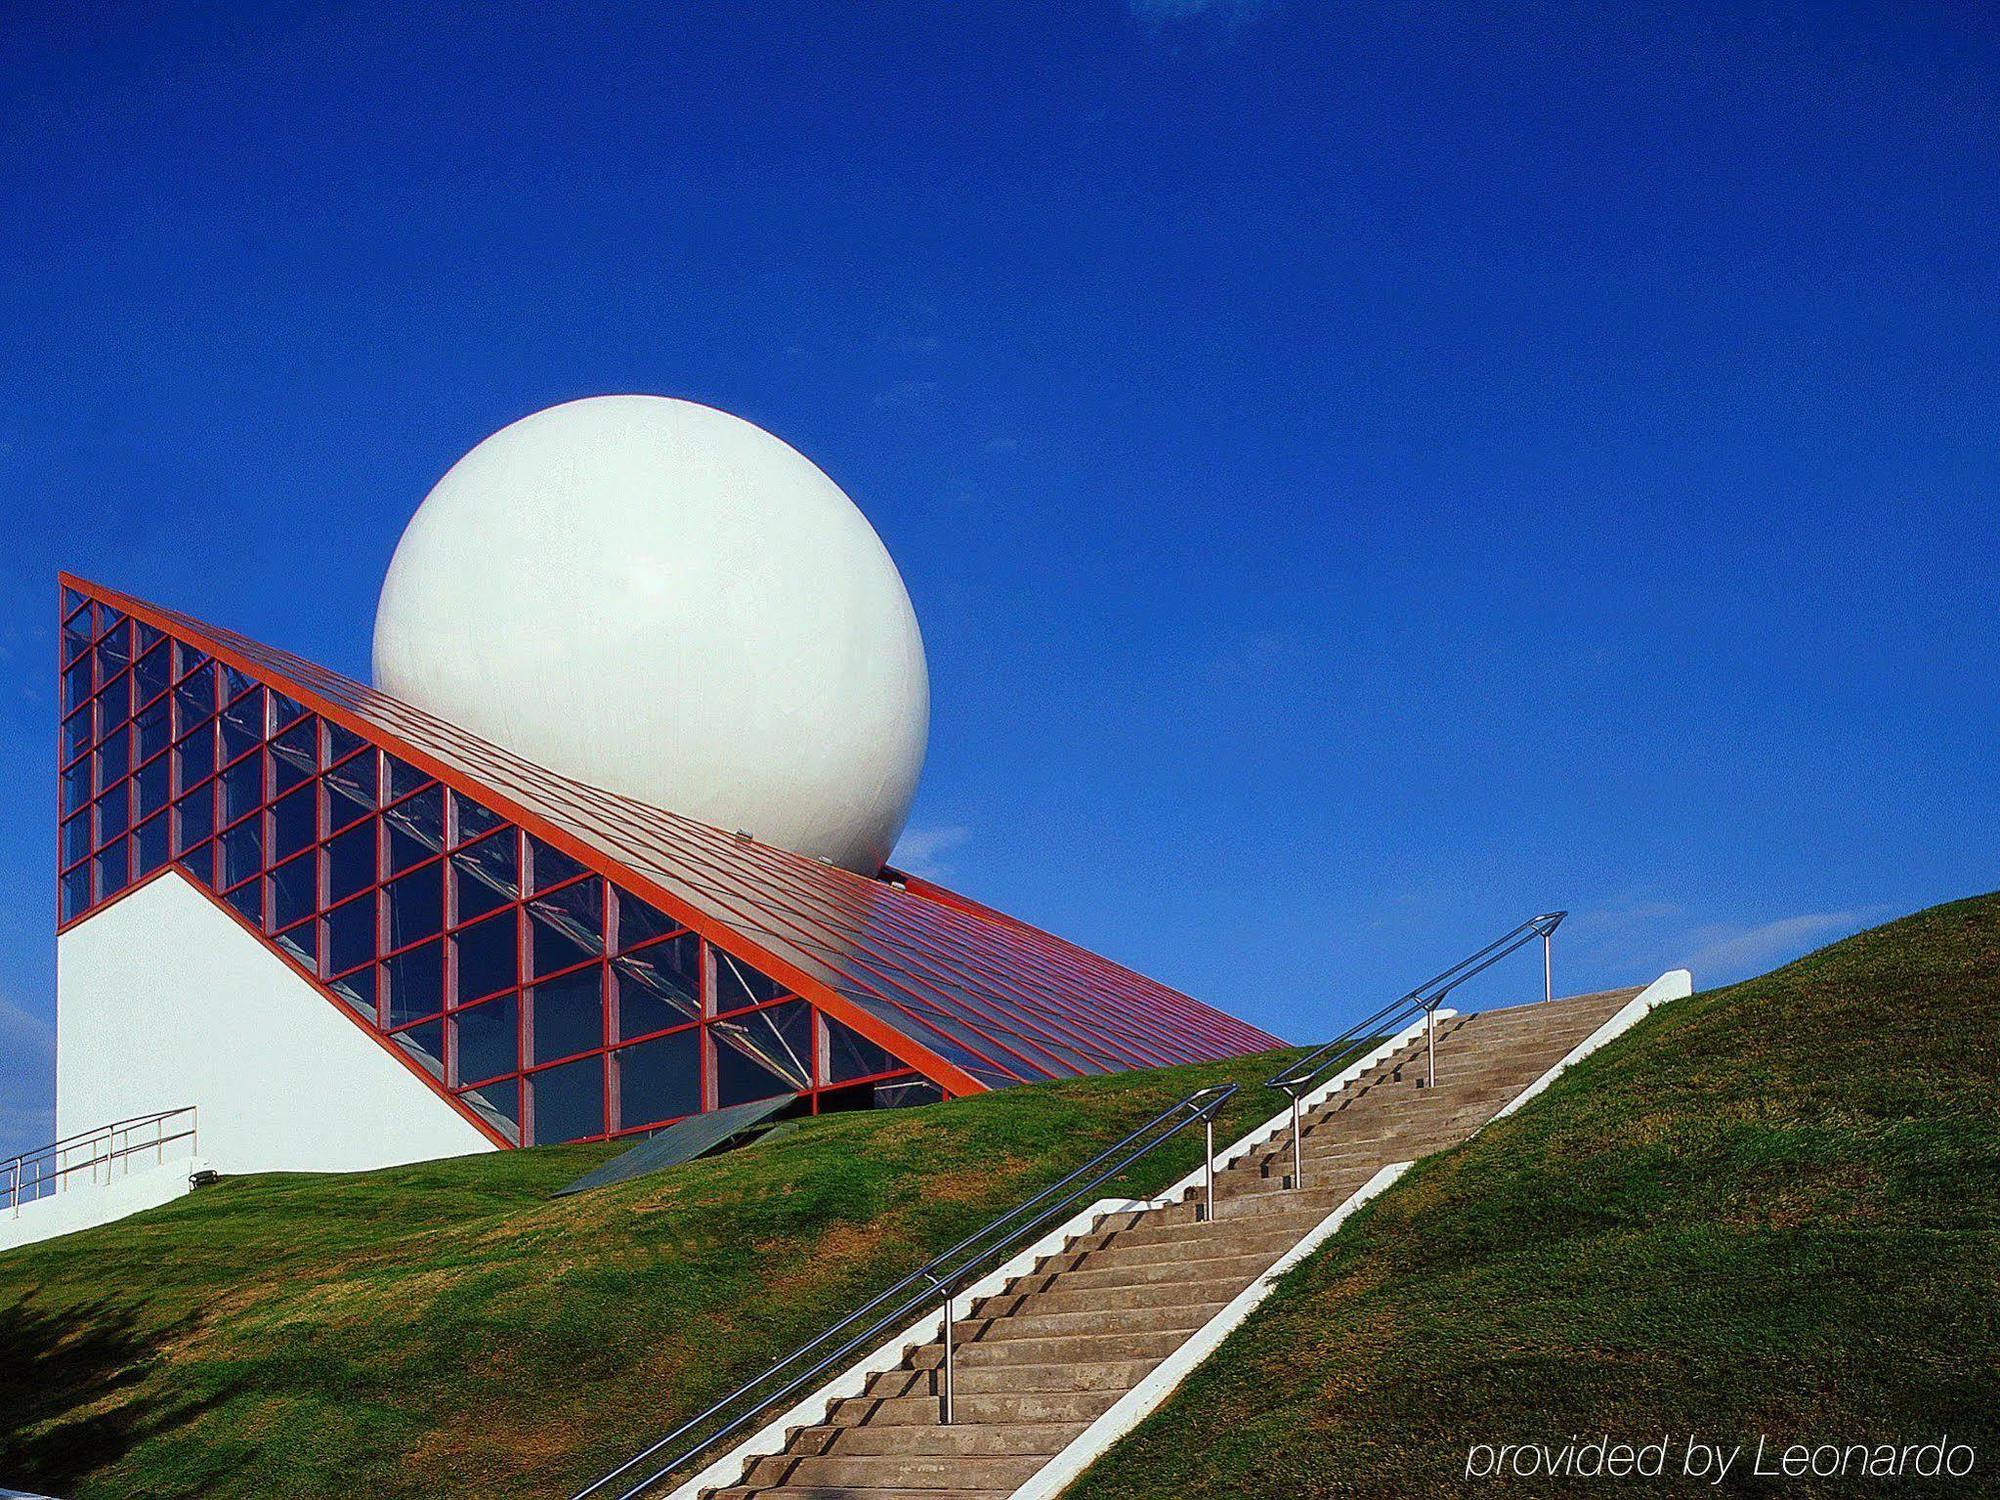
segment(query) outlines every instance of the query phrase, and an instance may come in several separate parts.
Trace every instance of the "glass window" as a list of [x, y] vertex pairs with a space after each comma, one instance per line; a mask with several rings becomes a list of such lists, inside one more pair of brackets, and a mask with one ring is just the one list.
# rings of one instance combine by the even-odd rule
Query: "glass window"
[[67, 618], [62, 626], [62, 660], [65, 665], [75, 661], [85, 650], [90, 642], [92, 633], [89, 612], [85, 610]]
[[505, 819], [453, 791], [451, 799], [455, 820], [454, 842], [467, 843], [503, 825]]
[[285, 859], [310, 846], [316, 839], [316, 801], [313, 788], [306, 785], [278, 799], [272, 806], [272, 859]]
[[286, 928], [310, 915], [316, 909], [316, 864], [312, 854], [305, 854], [277, 866], [268, 878], [270, 886], [269, 908], [271, 925], [275, 928]]
[[935, 1083], [920, 1078], [902, 1082], [885, 1082], [874, 1086], [874, 1108], [895, 1108], [919, 1106], [939, 1102], [943, 1096], [942, 1089]]
[[86, 812], [72, 817], [62, 825], [61, 838], [61, 865], [66, 868], [78, 862], [91, 852], [93, 842], [90, 815]]
[[92, 757], [86, 757], [61, 773], [61, 794], [62, 808], [65, 813], [72, 812], [85, 807], [89, 802], [92, 790]]
[[183, 790], [191, 788], [213, 775], [217, 765], [214, 724], [210, 722], [197, 726], [176, 748], [178, 784]]
[[[327, 972], [339, 973], [375, 956], [378, 950], [375, 898], [371, 893], [330, 910], [324, 919]], [[371, 990], [370, 1005], [372, 1009], [373, 995]]]
[[205, 655], [193, 647], [177, 641], [173, 645], [176, 660], [175, 671], [177, 678], [183, 677], [195, 671], [204, 665], [208, 659]]
[[214, 832], [214, 785], [211, 781], [176, 802], [177, 832], [176, 851], [185, 851], [207, 840]]
[[138, 758], [143, 761], [151, 758], [167, 747], [170, 739], [171, 721], [169, 709], [165, 699], [160, 699], [142, 709], [136, 717], [138, 750]]
[[827, 1037], [825, 1082], [841, 1083], [873, 1075], [897, 1070], [905, 1066], [886, 1050], [835, 1019], [821, 1014]]
[[62, 723], [60, 758], [65, 765], [73, 761], [91, 745], [94, 738], [92, 712], [87, 708], [69, 716]]
[[129, 810], [129, 790], [125, 784], [120, 784], [97, 801], [97, 841], [100, 845], [124, 833], [130, 825]]
[[685, 933], [619, 957], [613, 966], [618, 998], [620, 1037], [639, 1037], [700, 1016], [700, 940], [693, 933]]
[[89, 907], [91, 898], [90, 867], [86, 864], [79, 866], [63, 876], [61, 882], [61, 918], [65, 921], [71, 920]]
[[129, 882], [129, 853], [127, 840], [119, 838], [98, 853], [95, 863], [99, 899], [106, 899], [122, 890]]
[[337, 835], [326, 845], [328, 870], [328, 900], [334, 902], [374, 884], [377, 878], [376, 829], [372, 819]]
[[585, 866], [531, 835], [528, 839], [531, 852], [533, 890], [540, 891], [586, 873]]
[[616, 944], [621, 951], [677, 930], [682, 926], [646, 902], [621, 890], [614, 890], [617, 912]]
[[262, 806], [264, 785], [264, 758], [261, 750], [225, 768], [221, 778], [224, 824], [230, 823]]
[[774, 999], [788, 991], [749, 964], [711, 944], [714, 959], [715, 1011], [721, 1013]]
[[516, 1071], [519, 1065], [518, 996], [509, 994], [455, 1014], [458, 1076], [461, 1083], [472, 1083]]
[[533, 987], [530, 1028], [534, 1061], [545, 1062], [603, 1045], [602, 968], [594, 965]]
[[457, 971], [456, 993], [460, 1004], [503, 989], [512, 989], [519, 981], [518, 925], [515, 911], [509, 911], [460, 930], [455, 939]]
[[[388, 799], [399, 799], [430, 782], [432, 777], [393, 755], [384, 752], [388, 770]], [[442, 793], [440, 792], [440, 813], [442, 808]]]
[[614, 1054], [619, 1096], [619, 1126], [625, 1129], [657, 1123], [698, 1112], [701, 1108], [700, 1029], [692, 1028], [627, 1047]]
[[264, 931], [264, 916], [262, 906], [262, 890], [260, 882], [254, 880], [228, 892], [225, 898], [228, 904], [242, 916], [247, 923], [260, 932]]
[[[255, 685], [254, 679], [238, 669], [224, 664], [221, 668], [225, 701], [250, 691]], [[259, 728], [261, 733], [261, 713], [259, 719]]]
[[403, 869], [423, 860], [443, 847], [444, 794], [441, 786], [433, 785], [429, 789], [392, 806], [385, 811], [384, 820], [390, 831], [389, 859], [391, 871]]
[[514, 831], [510, 829], [470, 845], [452, 856], [454, 919], [463, 923], [519, 896], [517, 841]]
[[351, 822], [376, 806], [377, 776], [376, 757], [371, 751], [342, 762], [326, 772], [323, 779], [328, 792], [329, 829], [337, 829]]
[[593, 948], [578, 941], [567, 928], [555, 925], [540, 911], [531, 911], [530, 931], [532, 972], [537, 975], [554, 973], [598, 956]]
[[211, 670], [204, 668], [189, 675], [176, 687], [174, 696], [178, 728], [184, 731], [212, 715], [216, 708], [215, 681]]
[[98, 787], [106, 790], [123, 777], [130, 768], [129, 735], [122, 726], [100, 741], [96, 754]]
[[155, 645], [160, 644], [166, 640], [164, 633], [155, 627], [134, 619], [133, 624], [136, 644], [135, 648], [141, 655]]
[[140, 768], [134, 779], [136, 802], [136, 816], [143, 819], [164, 808], [169, 800], [168, 759], [161, 755]]
[[305, 712], [303, 706], [295, 700], [274, 690], [269, 693], [271, 724], [274, 731], [291, 724]]
[[375, 969], [371, 966], [330, 981], [329, 987], [349, 1006], [372, 1020], [377, 1017]]
[[[603, 952], [604, 895], [605, 884], [600, 877], [592, 877], [534, 898], [529, 906], [538, 921], [563, 934], [590, 955]], [[546, 972], [555, 965], [538, 965], [538, 971]]]
[[443, 946], [441, 941], [434, 941], [390, 957], [383, 966], [387, 983], [388, 1023], [392, 1026], [440, 1011], [443, 1007]]
[[96, 647], [97, 673], [100, 682], [108, 681], [130, 663], [129, 642], [125, 629], [121, 626], [101, 638]]
[[273, 739], [271, 743], [272, 769], [274, 792], [283, 793], [309, 779], [316, 771], [317, 725], [311, 720], [293, 726]]
[[604, 1074], [602, 1057], [591, 1057], [533, 1074], [529, 1081], [532, 1102], [533, 1138], [537, 1144], [552, 1144], [604, 1134]]
[[441, 862], [434, 862], [394, 880], [385, 887], [389, 928], [389, 947], [399, 948], [441, 932], [443, 927], [443, 867]]
[[510, 1078], [463, 1093], [460, 1097], [491, 1127], [512, 1143], [520, 1143], [519, 1115], [520, 1084], [518, 1080]]
[[280, 948], [298, 964], [310, 973], [318, 974], [314, 923], [308, 922], [287, 931], [278, 933], [274, 940]]
[[170, 858], [167, 815], [160, 814], [141, 824], [135, 835], [136, 866], [135, 877], [144, 877], [167, 865]]
[[62, 675], [63, 689], [62, 697], [64, 710], [73, 710], [85, 704], [89, 698], [93, 683], [91, 659], [86, 656], [65, 669]]
[[807, 1088], [811, 1078], [811, 1012], [805, 1001], [793, 1001], [711, 1024], [708, 1029], [715, 1046], [717, 1108]]
[[167, 648], [163, 644], [153, 648], [140, 658], [134, 669], [134, 688], [135, 702], [146, 705], [165, 692], [169, 685], [170, 671]]
[[212, 840], [177, 855], [177, 861], [197, 881], [212, 890], [217, 889], [215, 876], [216, 844]]
[[365, 743], [359, 735], [327, 720], [323, 725], [324, 742], [323, 753], [323, 764], [331, 766], [347, 757]]
[[439, 1019], [395, 1033], [392, 1040], [432, 1075], [442, 1081], [444, 1074], [444, 1021]]
[[221, 838], [223, 872], [222, 878], [225, 889], [262, 872], [262, 839], [261, 820], [253, 818], [228, 829]]

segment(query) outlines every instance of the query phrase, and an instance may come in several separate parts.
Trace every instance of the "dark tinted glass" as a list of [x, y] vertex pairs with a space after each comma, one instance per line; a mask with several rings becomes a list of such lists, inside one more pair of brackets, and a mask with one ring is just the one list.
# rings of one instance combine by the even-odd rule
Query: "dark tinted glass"
[[305, 711], [302, 705], [295, 700], [273, 690], [269, 697], [272, 730], [281, 729], [299, 719]]
[[833, 1018], [822, 1016], [827, 1036], [826, 1083], [839, 1083], [898, 1069], [904, 1065], [884, 1049]]
[[400, 798], [431, 781], [430, 776], [391, 754], [385, 754], [388, 771], [388, 788], [386, 800]]
[[275, 928], [285, 928], [311, 914], [316, 904], [316, 870], [314, 856], [306, 854], [276, 867], [268, 878], [270, 886], [269, 905], [271, 925]]
[[532, 889], [539, 891], [573, 878], [584, 873], [584, 865], [530, 835], [528, 842], [531, 852], [532, 868]]
[[142, 877], [162, 868], [169, 862], [168, 817], [161, 813], [139, 826], [134, 837], [136, 864], [135, 877]]
[[475, 1110], [487, 1124], [511, 1142], [518, 1144], [520, 1140], [519, 1118], [520, 1082], [514, 1079], [506, 1079], [468, 1091], [461, 1096], [466, 1104]]
[[101, 844], [125, 832], [129, 825], [129, 787], [121, 783], [97, 801], [97, 840]]
[[135, 800], [135, 816], [141, 819], [149, 817], [166, 806], [169, 793], [168, 761], [166, 757], [157, 757], [138, 771], [133, 779]]
[[169, 685], [170, 669], [167, 646], [161, 645], [155, 647], [140, 658], [134, 669], [134, 687], [135, 701], [141, 704], [147, 703], [164, 693]]
[[603, 1058], [591, 1057], [533, 1074], [529, 1081], [532, 1097], [533, 1138], [537, 1144], [553, 1144], [604, 1133]]
[[614, 1054], [619, 1093], [619, 1128], [642, 1127], [700, 1111], [700, 1030], [690, 1029], [625, 1048]]
[[455, 1021], [458, 1049], [458, 1075], [461, 1083], [472, 1083], [515, 1071], [518, 1066], [518, 997], [510, 994], [457, 1013]]
[[65, 670], [62, 675], [63, 689], [63, 709], [73, 710], [85, 704], [90, 695], [93, 683], [93, 674], [91, 660], [87, 655]]
[[177, 824], [176, 851], [186, 851], [206, 840], [214, 831], [214, 817], [213, 804], [214, 784], [210, 782], [179, 800], [175, 805]]
[[[604, 881], [594, 876], [533, 899], [529, 907], [539, 929], [558, 931], [586, 954], [594, 956], [603, 952]], [[537, 972], [548, 972], [559, 964], [537, 962]]]
[[60, 889], [61, 895], [60, 907], [62, 921], [72, 920], [89, 906], [91, 900], [90, 867], [86, 864], [79, 866], [62, 877]]
[[222, 776], [223, 819], [225, 823], [232, 822], [263, 804], [263, 754], [257, 751], [226, 768]]
[[357, 734], [331, 722], [324, 722], [323, 730], [322, 764], [330, 766], [346, 758], [365, 743]]
[[439, 1019], [394, 1034], [392, 1041], [413, 1058], [433, 1076], [441, 1080], [444, 1076], [444, 1022]]
[[519, 966], [516, 915], [512, 910], [460, 930], [455, 939], [457, 967], [456, 993], [461, 1003], [503, 989], [512, 988], [519, 980]]
[[617, 909], [617, 946], [621, 951], [678, 929], [681, 925], [649, 904], [622, 891], [617, 891], [614, 897]]
[[617, 958], [612, 965], [618, 996], [620, 1037], [628, 1038], [641, 1036], [700, 1016], [700, 941], [693, 933], [685, 933]]
[[178, 726], [184, 729], [202, 720], [215, 711], [216, 705], [214, 678], [210, 669], [203, 667], [184, 678], [175, 690], [174, 696]]
[[534, 1061], [544, 1062], [603, 1045], [603, 1015], [601, 989], [601, 967], [593, 966], [536, 986], [532, 992], [531, 1031]]
[[105, 899], [121, 891], [129, 882], [129, 854], [127, 841], [120, 837], [99, 853], [95, 861], [99, 899]]
[[467, 843], [501, 826], [504, 819], [475, 802], [454, 792], [451, 797], [456, 821], [454, 843]]
[[715, 993], [715, 1009], [719, 1013], [777, 998], [787, 992], [784, 988], [749, 964], [718, 948], [713, 948]]
[[271, 749], [274, 792], [281, 794], [300, 784], [313, 775], [316, 769], [316, 722], [308, 720], [294, 725], [271, 742]]
[[166, 700], [159, 700], [141, 709], [136, 718], [137, 736], [137, 758], [142, 761], [151, 759], [167, 746], [170, 740], [171, 718]]
[[272, 807], [273, 859], [284, 859], [306, 848], [315, 840], [317, 807], [314, 790], [309, 786], [299, 788], [278, 800]]
[[261, 883], [253, 880], [229, 892], [225, 898], [228, 904], [241, 915], [248, 924], [261, 931], [264, 926]]
[[91, 815], [87, 812], [72, 817], [62, 825], [60, 862], [65, 867], [72, 865], [90, 853], [94, 843], [91, 827]]
[[[338, 973], [373, 957], [377, 951], [377, 936], [374, 895], [368, 895], [334, 908], [324, 918], [328, 972]], [[372, 989], [368, 1003], [373, 1004]]]
[[129, 733], [122, 727], [115, 730], [99, 743], [97, 751], [97, 783], [100, 788], [108, 788], [125, 775], [130, 768]]
[[383, 965], [388, 987], [388, 1023], [394, 1025], [438, 1012], [443, 1007], [443, 944], [435, 941], [391, 957]]
[[384, 814], [384, 821], [391, 830], [390, 865], [392, 870], [399, 870], [419, 862], [443, 847], [444, 792], [442, 786], [434, 786], [389, 808]]
[[62, 806], [65, 813], [72, 812], [87, 805], [92, 791], [92, 757], [87, 756], [61, 774], [61, 794]]
[[330, 986], [341, 999], [356, 1010], [372, 1019], [377, 1015], [375, 970], [372, 966], [331, 981]]
[[351, 822], [375, 806], [377, 787], [376, 759], [371, 751], [348, 759], [325, 773], [323, 780], [326, 788], [330, 828], [338, 828]]
[[[777, 1091], [803, 1089], [810, 1084], [812, 1048], [810, 1009], [804, 1001], [793, 1001], [710, 1025], [716, 1055], [718, 1107], [764, 1097]], [[776, 1084], [765, 1082], [760, 1074], [769, 1074]]]
[[452, 856], [454, 891], [454, 918], [460, 922], [468, 921], [519, 895], [516, 833], [509, 830], [483, 839]]
[[329, 901], [337, 901], [374, 883], [376, 878], [375, 826], [371, 820], [336, 836], [327, 844]]
[[277, 935], [274, 940], [281, 949], [297, 963], [311, 973], [317, 974], [318, 970], [315, 948], [316, 942], [314, 924], [308, 923]]
[[441, 862], [435, 862], [394, 880], [385, 887], [389, 925], [389, 944], [392, 949], [441, 932], [443, 925], [443, 879]]
[[71, 715], [63, 721], [61, 736], [60, 759], [66, 766], [91, 745], [94, 738], [94, 719], [92, 713], [87, 709]]
[[223, 870], [222, 877], [225, 888], [258, 874], [262, 868], [262, 839], [261, 820], [252, 818], [227, 830], [221, 837]]

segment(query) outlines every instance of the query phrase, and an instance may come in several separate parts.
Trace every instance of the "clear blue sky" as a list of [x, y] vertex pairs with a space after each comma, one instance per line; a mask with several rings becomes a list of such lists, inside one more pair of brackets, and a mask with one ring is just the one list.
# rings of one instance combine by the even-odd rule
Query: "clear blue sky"
[[814, 457], [866, 510], [903, 568], [927, 637], [936, 694], [931, 757], [905, 854], [968, 890], [1296, 1039], [1318, 1036], [1533, 910], [1569, 906], [1558, 977], [1572, 987], [1640, 979], [1685, 960], [1703, 982], [1735, 978], [1882, 916], [1999, 885], [2000, 32], [1983, 6], [1468, 7], [1101, 0], [1068, 6], [521, 6], [450, 18], [425, 7], [11, 5], [0, 39], [0, 450], [6, 545], [0, 552], [0, 1139], [24, 1146], [47, 1130], [53, 1006], [53, 573], [69, 567], [365, 676], [375, 592], [404, 520], [435, 479], [478, 438], [543, 404], [609, 390], [679, 394], [744, 414]]

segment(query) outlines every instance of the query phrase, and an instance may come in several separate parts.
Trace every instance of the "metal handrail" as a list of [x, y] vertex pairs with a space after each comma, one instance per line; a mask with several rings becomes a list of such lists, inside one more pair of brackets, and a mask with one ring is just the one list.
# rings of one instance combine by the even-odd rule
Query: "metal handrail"
[[1318, 1046], [1265, 1084], [1290, 1095], [1293, 1172], [1285, 1187], [1303, 1187], [1300, 1099], [1323, 1076], [1350, 1061], [1354, 1055], [1383, 1036], [1395, 1034], [1421, 1013], [1427, 1016], [1427, 1086], [1435, 1086], [1436, 1011], [1451, 991], [1539, 937], [1543, 944], [1544, 1003], [1553, 999], [1551, 937], [1569, 913], [1559, 910], [1534, 916], [1350, 1027], [1331, 1041]]
[[[947, 1425], [953, 1421], [954, 1296], [957, 1288], [978, 1268], [1045, 1225], [1053, 1217], [1190, 1126], [1203, 1124], [1206, 1150], [1204, 1219], [1214, 1219], [1214, 1116], [1240, 1088], [1234, 1083], [1201, 1089], [1174, 1104], [1055, 1183], [1049, 1185], [904, 1276], [808, 1342], [799, 1345], [767, 1369], [571, 1496], [571, 1500], [586, 1500], [665, 1449], [837, 1339], [839, 1345], [650, 1472], [618, 1496], [618, 1500], [634, 1500], [723, 1440], [728, 1438], [934, 1301], [942, 1312], [941, 1417]], [[840, 1335], [885, 1306], [887, 1310], [844, 1339]]]
[[[18, 1214], [23, 1206], [58, 1191], [72, 1173], [90, 1171], [94, 1183], [101, 1168], [108, 1183], [113, 1164], [143, 1152], [152, 1152], [162, 1164], [169, 1144], [198, 1138], [198, 1107], [189, 1105], [133, 1117], [75, 1133], [0, 1162], [0, 1202], [9, 1213]], [[186, 1127], [169, 1133], [168, 1122], [186, 1116]], [[133, 1133], [152, 1126], [152, 1135], [140, 1140], [132, 1139]], [[67, 1159], [84, 1152], [79, 1160]]]

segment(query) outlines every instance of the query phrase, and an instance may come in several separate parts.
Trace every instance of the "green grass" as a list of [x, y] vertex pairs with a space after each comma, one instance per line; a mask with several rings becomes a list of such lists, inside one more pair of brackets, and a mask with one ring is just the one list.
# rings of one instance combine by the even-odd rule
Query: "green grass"
[[[935, 1251], [1056, 1178], [1193, 1088], [1231, 1079], [1246, 1083], [1218, 1133], [1228, 1140], [1272, 1109], [1260, 1084], [1285, 1053], [1260, 1058], [1027, 1088], [916, 1110], [823, 1117], [760, 1145], [620, 1186], [551, 1203], [547, 1193], [617, 1152], [610, 1146], [535, 1149], [341, 1176], [271, 1175], [233, 1179], [122, 1223], [0, 1255], [0, 1484], [74, 1497], [551, 1495], [573, 1487], [721, 1394]], [[1127, 1190], [1162, 1187], [1200, 1159], [1193, 1131], [1141, 1164]]]
[[1979, 1465], [1962, 1483], [1764, 1480], [1728, 1492], [2000, 1494], [2000, 896], [1937, 907], [1844, 941], [1759, 979], [1676, 1003], [1591, 1059], [1517, 1116], [1419, 1167], [1282, 1282], [1277, 1292], [1161, 1410], [1089, 1472], [1065, 1499], [1466, 1494], [1494, 1484], [1463, 1478], [1469, 1444], [1595, 1438], [1671, 1442], [1667, 1479], [1511, 1480], [1509, 1493], [1716, 1493], [1678, 1475], [1687, 1435], [1737, 1442], [1928, 1441], [1945, 1431], [1974, 1445]]

